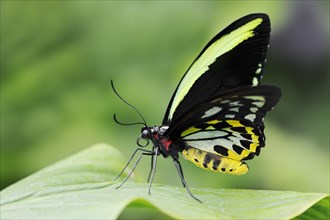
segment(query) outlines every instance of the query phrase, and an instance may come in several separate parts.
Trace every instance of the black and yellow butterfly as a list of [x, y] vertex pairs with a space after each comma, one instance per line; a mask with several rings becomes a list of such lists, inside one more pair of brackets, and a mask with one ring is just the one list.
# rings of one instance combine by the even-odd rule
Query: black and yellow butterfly
[[[147, 126], [143, 118], [143, 128], [137, 142], [140, 147], [136, 149], [134, 153], [120, 175], [121, 175], [137, 152], [141, 153], [134, 166], [132, 172], [143, 155], [151, 156], [151, 168], [148, 179], [150, 183], [149, 192], [156, 169], [157, 156], [161, 155], [166, 158], [171, 157], [176, 167], [182, 182], [191, 196], [199, 201], [190, 191], [185, 181], [179, 159], [179, 152], [181, 152], [184, 158], [191, 161], [199, 167], [218, 172], [240, 175], [248, 172], [248, 167], [245, 161], [259, 155], [261, 148], [265, 146], [264, 124], [263, 120], [267, 112], [271, 110], [279, 100], [281, 93], [279, 87], [267, 85], [260, 85], [263, 68], [265, 64], [270, 35], [270, 24], [269, 17], [265, 14], [251, 14], [237, 20], [219, 33], [209, 42], [192, 64], [182, 78], [171, 99], [167, 109], [161, 126]], [[143, 149], [151, 140], [153, 145], [152, 149]], [[145, 145], [140, 144], [141, 139], [148, 141]], [[114, 117], [117, 122], [122, 124]]]

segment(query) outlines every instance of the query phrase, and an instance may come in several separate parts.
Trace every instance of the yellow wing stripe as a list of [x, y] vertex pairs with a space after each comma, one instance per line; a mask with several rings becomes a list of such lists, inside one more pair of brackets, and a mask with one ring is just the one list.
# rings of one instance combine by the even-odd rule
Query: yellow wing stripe
[[262, 18], [258, 18], [251, 21], [233, 31], [228, 34], [223, 36], [216, 41], [208, 47], [202, 55], [196, 60], [180, 83], [177, 91], [172, 103], [168, 118], [170, 119], [172, 118], [175, 110], [179, 104], [183, 99], [196, 80], [204, 73], [209, 70], [209, 66], [214, 63], [217, 58], [231, 50], [244, 41], [254, 36], [254, 30], [257, 26], [261, 24], [263, 20]]
[[183, 137], [190, 134], [201, 130], [201, 128], [189, 127], [191, 128], [189, 128], [183, 132], [181, 134], [182, 138]]

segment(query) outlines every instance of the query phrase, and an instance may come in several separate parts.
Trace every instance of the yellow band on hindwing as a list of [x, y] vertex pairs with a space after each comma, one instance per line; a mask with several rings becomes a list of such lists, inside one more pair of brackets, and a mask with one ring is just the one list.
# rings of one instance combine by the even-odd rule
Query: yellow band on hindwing
[[239, 175], [245, 174], [248, 170], [248, 167], [246, 163], [241, 161], [238, 161], [217, 155], [207, 152], [193, 148], [189, 148], [182, 151], [182, 154], [185, 159], [189, 160], [199, 167], [217, 172]]

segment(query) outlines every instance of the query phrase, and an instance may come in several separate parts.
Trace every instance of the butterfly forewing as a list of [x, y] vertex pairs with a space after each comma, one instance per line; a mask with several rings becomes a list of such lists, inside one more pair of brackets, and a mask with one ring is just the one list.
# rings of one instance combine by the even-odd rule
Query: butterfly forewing
[[264, 14], [251, 14], [236, 21], [223, 30], [210, 41], [195, 60], [181, 80], [172, 97], [162, 123], [170, 125], [172, 121], [182, 116], [186, 110], [212, 97], [223, 93], [238, 86], [251, 85], [258, 85], [262, 75], [262, 71], [266, 57], [267, 48], [269, 43], [270, 25], [268, 16]]

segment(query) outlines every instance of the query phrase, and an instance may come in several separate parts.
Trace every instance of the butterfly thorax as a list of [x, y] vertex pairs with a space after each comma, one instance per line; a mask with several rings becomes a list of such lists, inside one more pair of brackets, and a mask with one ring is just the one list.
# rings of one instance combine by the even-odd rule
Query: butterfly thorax
[[158, 150], [165, 158], [169, 156], [178, 159], [178, 154], [179, 150], [181, 152], [184, 148], [184, 144], [182, 143], [178, 140], [173, 138], [173, 139], [168, 136], [163, 135], [168, 128], [168, 126], [146, 126], [141, 129], [141, 138], [151, 140], [155, 148], [158, 148]]

